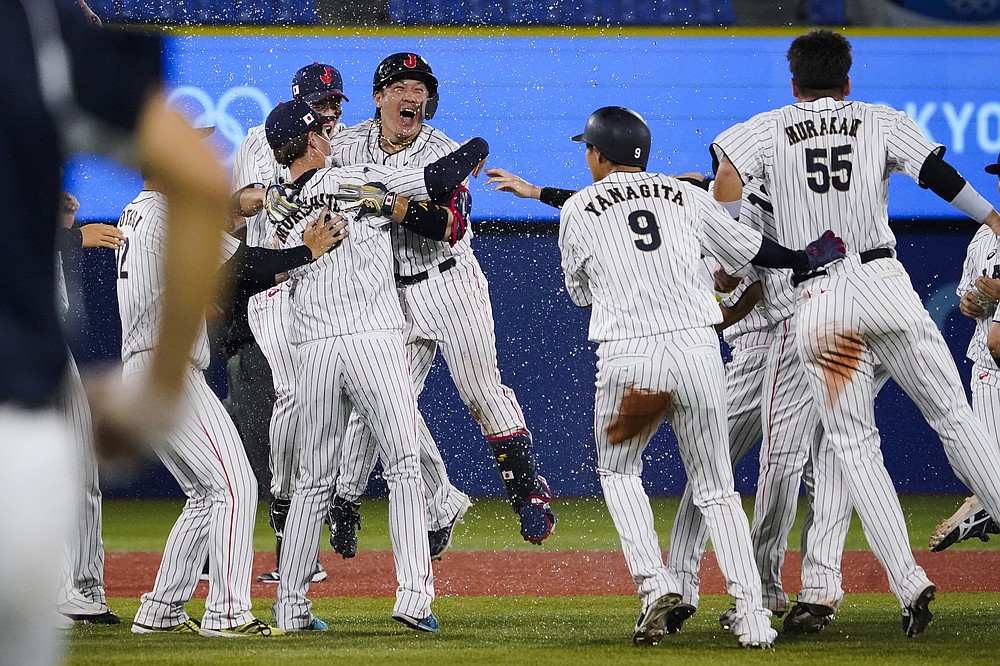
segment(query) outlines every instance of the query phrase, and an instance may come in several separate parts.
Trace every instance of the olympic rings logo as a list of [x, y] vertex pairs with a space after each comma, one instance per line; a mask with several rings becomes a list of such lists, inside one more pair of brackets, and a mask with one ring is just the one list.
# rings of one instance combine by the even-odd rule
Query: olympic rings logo
[[[227, 164], [231, 162], [250, 127], [262, 124], [274, 106], [265, 93], [257, 88], [249, 86], [241, 86], [228, 89], [215, 101], [210, 94], [203, 89], [195, 86], [179, 86], [171, 91], [167, 98], [168, 105], [184, 114], [195, 127], [215, 126], [217, 135], [222, 137], [232, 145], [226, 159]], [[229, 112], [235, 102], [247, 102], [239, 107], [239, 117]]]

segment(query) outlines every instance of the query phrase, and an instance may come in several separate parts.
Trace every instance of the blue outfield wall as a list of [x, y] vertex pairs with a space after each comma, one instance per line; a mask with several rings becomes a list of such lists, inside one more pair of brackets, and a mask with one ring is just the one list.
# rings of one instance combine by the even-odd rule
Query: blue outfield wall
[[[580, 188], [589, 182], [581, 147], [567, 138], [580, 131], [589, 112], [602, 105], [619, 104], [637, 109], [651, 124], [655, 144], [649, 169], [670, 172], [711, 170], [707, 143], [726, 126], [791, 100], [785, 52], [792, 36], [742, 36], [738, 33], [690, 36], [651, 31], [602, 36], [592, 32], [483, 32], [427, 29], [426, 33], [388, 32], [366, 37], [341, 33], [309, 36], [282, 32], [242, 36], [184, 34], [167, 38], [167, 73], [172, 102], [197, 124], [218, 126], [211, 140], [228, 161], [248, 128], [261, 123], [271, 107], [288, 96], [291, 75], [303, 65], [317, 60], [338, 65], [345, 78], [345, 123], [355, 123], [372, 115], [370, 76], [384, 54], [412, 49], [428, 57], [441, 82], [441, 110], [432, 123], [457, 139], [483, 135], [491, 144], [490, 164], [515, 170], [536, 183]], [[491, 282], [501, 367], [506, 382], [516, 390], [535, 438], [540, 467], [559, 495], [598, 495], [591, 428], [595, 355], [585, 336], [588, 313], [575, 308], [564, 293], [553, 226], [556, 212], [540, 204], [489, 191], [474, 181], [474, 220], [538, 222], [538, 232], [480, 236], [473, 244]], [[980, 74], [990, 69], [1000, 36], [883, 37], [854, 35], [853, 97], [906, 109], [930, 137], [949, 146], [948, 157], [983, 193], [995, 192], [996, 180], [981, 171], [1000, 151], [1000, 82]], [[896, 219], [953, 218], [907, 228], [899, 237], [899, 253], [961, 362], [972, 326], [956, 313], [954, 291], [971, 231], [959, 225], [951, 208], [903, 176], [892, 179], [889, 214]], [[911, 403], [890, 385], [879, 398], [876, 412], [884, 434], [885, 460], [900, 489], [909, 492], [960, 491], [961, 485], [949, 470], [939, 443]], [[474, 495], [500, 494], [502, 488], [483, 440], [439, 362], [429, 380], [420, 406], [442, 449], [456, 484]], [[116, 358], [119, 336], [110, 251], [78, 251], [78, 327], [81, 332], [72, 343], [81, 362]], [[77, 155], [67, 169], [67, 188], [81, 199], [81, 220], [113, 221], [142, 185], [137, 175], [97, 158]], [[645, 479], [653, 494], [680, 494], [684, 479], [676, 447], [666, 427], [648, 449]], [[176, 495], [180, 491], [162, 470], [152, 468], [132, 477], [106, 478], [109, 495]], [[755, 464], [749, 460], [739, 470], [741, 492], [750, 490]], [[224, 393], [224, 376], [215, 367], [212, 383]]]

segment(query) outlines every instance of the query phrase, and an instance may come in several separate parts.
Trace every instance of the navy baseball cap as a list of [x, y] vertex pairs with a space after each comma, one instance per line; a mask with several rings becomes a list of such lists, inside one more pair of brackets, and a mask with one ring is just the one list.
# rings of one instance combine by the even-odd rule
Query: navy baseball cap
[[270, 112], [265, 122], [265, 135], [271, 148], [276, 149], [317, 126], [334, 120], [326, 116], [319, 115], [303, 100], [294, 99], [289, 101], [281, 103]]
[[298, 70], [293, 78], [292, 85], [292, 94], [295, 99], [303, 100], [308, 103], [313, 103], [332, 95], [336, 96], [344, 100], [349, 101], [342, 91], [343, 86], [341, 74], [335, 67], [320, 63], [314, 63]]
[[988, 173], [995, 175], [1000, 175], [1000, 155], [998, 155], [997, 162], [992, 164], [987, 165], [984, 170]]

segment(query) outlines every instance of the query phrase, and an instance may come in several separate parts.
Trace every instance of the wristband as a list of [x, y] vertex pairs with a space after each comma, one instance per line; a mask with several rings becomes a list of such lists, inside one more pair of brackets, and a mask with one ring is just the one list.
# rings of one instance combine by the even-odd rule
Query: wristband
[[391, 193], [386, 193], [384, 201], [381, 208], [381, 214], [387, 217], [392, 217], [395, 202], [396, 194], [389, 192]]
[[731, 202], [719, 202], [726, 210], [735, 221], [739, 219], [740, 212], [742, 205], [742, 200], [738, 200]]
[[992, 205], [970, 185], [967, 181], [964, 186], [950, 203], [957, 209], [971, 218], [982, 224], [994, 209]]

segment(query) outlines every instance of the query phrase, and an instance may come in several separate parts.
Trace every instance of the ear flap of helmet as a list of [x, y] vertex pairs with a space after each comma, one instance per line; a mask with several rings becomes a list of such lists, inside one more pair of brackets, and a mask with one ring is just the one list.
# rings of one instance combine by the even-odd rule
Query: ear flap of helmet
[[439, 101], [439, 96], [436, 92], [428, 97], [422, 102], [421, 108], [422, 116], [425, 120], [429, 120], [433, 118], [437, 110]]

